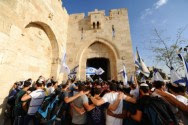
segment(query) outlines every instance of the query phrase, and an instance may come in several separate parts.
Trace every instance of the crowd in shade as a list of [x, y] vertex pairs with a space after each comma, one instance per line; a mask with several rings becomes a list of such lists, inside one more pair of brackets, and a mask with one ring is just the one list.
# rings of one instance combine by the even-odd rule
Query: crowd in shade
[[74, 79], [76, 78], [69, 79], [65, 82], [59, 83], [52, 78], [46, 79], [41, 75], [35, 82], [31, 79], [14, 83], [9, 95], [7, 105], [5, 112], [6, 117], [11, 119], [11, 125], [27, 125], [31, 124], [36, 125], [188, 125], [188, 98], [186, 90], [186, 84], [169, 82], [165, 82], [158, 77], [154, 77], [154, 79], [149, 81], [145, 79], [138, 80], [135, 74], [130, 81], [128, 80], [126, 85], [124, 82], [112, 80], [106, 81], [95, 79], [97, 80], [91, 80], [81, 81]]

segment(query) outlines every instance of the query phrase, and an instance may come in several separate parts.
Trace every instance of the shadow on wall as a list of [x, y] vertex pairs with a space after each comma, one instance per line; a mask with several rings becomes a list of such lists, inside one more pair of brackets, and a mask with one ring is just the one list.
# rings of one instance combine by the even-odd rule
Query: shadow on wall
[[[0, 125], [11, 125], [11, 120], [9, 118], [5, 117], [4, 113], [5, 115], [5, 110], [7, 105], [8, 95], [10, 94], [8, 94], [6, 98], [5, 97], [2, 104], [0, 104], [1, 115], [0, 113]], [[12, 88], [9, 90], [9, 93], [11, 92]]]

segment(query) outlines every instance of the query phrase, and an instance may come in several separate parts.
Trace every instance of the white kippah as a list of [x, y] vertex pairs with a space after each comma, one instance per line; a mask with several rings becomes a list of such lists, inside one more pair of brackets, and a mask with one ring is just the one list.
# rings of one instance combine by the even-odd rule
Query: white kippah
[[149, 87], [148, 84], [144, 83], [140, 84], [140, 86]]

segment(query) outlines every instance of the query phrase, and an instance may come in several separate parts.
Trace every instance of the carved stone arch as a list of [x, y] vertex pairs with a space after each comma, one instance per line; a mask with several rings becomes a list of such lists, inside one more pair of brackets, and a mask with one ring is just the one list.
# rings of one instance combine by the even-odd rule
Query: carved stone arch
[[55, 76], [53, 77], [57, 78], [58, 72], [59, 56], [59, 48], [58, 43], [56, 37], [54, 33], [49, 25], [43, 22], [37, 21], [33, 22], [31, 22], [25, 26], [26, 30], [27, 28], [31, 28], [33, 27], [38, 28], [44, 31], [48, 38], [50, 42], [51, 48], [51, 56], [52, 54], [51, 63], [50, 76]]
[[117, 51], [114, 47], [113, 45], [112, 45], [108, 42], [104, 40], [100, 39], [90, 42], [85, 44], [85, 48], [81, 50], [83, 50], [79, 55], [79, 69], [78, 78], [81, 79], [85, 80], [86, 76], [85, 78], [86, 68], [86, 64], [88, 59], [97, 58], [104, 58], [109, 60], [110, 64], [109, 63], [110, 68], [110, 72], [109, 70], [111, 76], [109, 77], [112, 79], [117, 79], [117, 61], [119, 57], [119, 55]]

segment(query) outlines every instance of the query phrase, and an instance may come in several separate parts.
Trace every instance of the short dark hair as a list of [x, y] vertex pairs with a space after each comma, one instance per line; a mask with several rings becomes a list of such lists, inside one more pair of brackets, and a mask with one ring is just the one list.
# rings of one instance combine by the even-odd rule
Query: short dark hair
[[67, 83], [63, 84], [62, 85], [62, 89], [66, 88], [68, 85]]
[[183, 86], [179, 85], [178, 88], [179, 92], [180, 92], [184, 93], [186, 90], [186, 86]]
[[56, 81], [54, 81], [52, 82], [53, 86], [59, 82]]
[[164, 87], [165, 83], [161, 81], [155, 81], [154, 80], [153, 85], [156, 89], [158, 89], [162, 88], [163, 85]]
[[86, 89], [85, 85], [81, 83], [81, 84], [78, 85], [78, 91], [85, 91]]
[[141, 89], [144, 93], [148, 93], [149, 91], [149, 86], [140, 86], [140, 91]]
[[98, 94], [97, 95], [101, 94], [101, 90], [102, 92], [101, 88], [94, 88], [94, 94]]
[[117, 91], [117, 85], [115, 83], [111, 83], [109, 87], [111, 91]]
[[47, 87], [53, 86], [52, 85], [51, 81], [50, 83], [47, 84]]
[[25, 81], [23, 87], [26, 88], [24, 87], [28, 87], [32, 84], [28, 81]]
[[179, 87], [174, 86], [173, 83], [168, 83], [170, 84], [167, 84], [168, 89], [176, 93], [180, 92], [179, 91], [177, 88]]
[[43, 83], [39, 82], [39, 79], [36, 83], [37, 87], [42, 87]]

